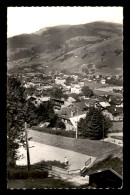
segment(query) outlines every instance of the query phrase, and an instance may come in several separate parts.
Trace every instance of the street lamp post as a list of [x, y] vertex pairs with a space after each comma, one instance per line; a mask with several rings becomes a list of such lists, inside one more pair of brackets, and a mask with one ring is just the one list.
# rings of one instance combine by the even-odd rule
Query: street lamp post
[[104, 140], [104, 118], [103, 120], [103, 142]]
[[77, 120], [76, 133], [76, 138], [77, 140], [77, 136], [78, 126], [78, 106], [77, 108]]

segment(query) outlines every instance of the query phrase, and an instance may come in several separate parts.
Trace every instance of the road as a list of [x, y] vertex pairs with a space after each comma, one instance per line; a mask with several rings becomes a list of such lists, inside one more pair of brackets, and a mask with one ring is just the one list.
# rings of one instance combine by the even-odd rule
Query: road
[[115, 136], [119, 136], [123, 137], [123, 132], [118, 132], [120, 133], [110, 133], [109, 132], [108, 137]]
[[118, 145], [123, 146], [123, 140], [119, 140], [119, 139], [112, 138], [112, 136], [119, 136], [123, 138], [123, 132], [119, 132], [121, 133], [110, 133], [108, 134], [108, 138], [106, 138], [103, 140], [102, 141], [108, 142]]

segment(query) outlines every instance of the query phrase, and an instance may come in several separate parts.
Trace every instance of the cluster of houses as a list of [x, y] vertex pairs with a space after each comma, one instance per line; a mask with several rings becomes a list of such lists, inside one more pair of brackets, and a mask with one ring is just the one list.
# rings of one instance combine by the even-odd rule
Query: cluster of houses
[[42, 97], [38, 98], [33, 96], [28, 98], [36, 105], [34, 106], [39, 106], [40, 104], [44, 102], [50, 101], [52, 102], [54, 106], [54, 110], [58, 117], [64, 123], [66, 127], [66, 131], [71, 131], [69, 130], [75, 131], [77, 127], [77, 124], [81, 118], [85, 118], [88, 111], [90, 107], [101, 108], [104, 115], [108, 117], [113, 121], [121, 121], [123, 120], [122, 109], [122, 103], [119, 104], [121, 105], [116, 105], [114, 106], [116, 107], [111, 109], [111, 105], [110, 102], [104, 101], [99, 101], [98, 99], [94, 99], [90, 98], [80, 102], [76, 102], [75, 98], [69, 97], [67, 100], [54, 98], [48, 97]]
[[[61, 73], [52, 78], [43, 79], [47, 77], [47, 75], [43, 74], [39, 76], [34, 73], [27, 74], [29, 75], [22, 75], [23, 79], [23, 85], [26, 89], [31, 88], [29, 87], [35, 88], [35, 92], [31, 95], [27, 94], [27, 100], [30, 100], [35, 106], [39, 106], [42, 103], [46, 103], [44, 102], [50, 101], [52, 102], [54, 106], [54, 110], [57, 115], [64, 123], [67, 131], [72, 130], [76, 131], [77, 125], [77, 124], [80, 119], [85, 117], [90, 107], [94, 107], [99, 108], [99, 106], [102, 110], [102, 113], [107, 116], [113, 121], [122, 121], [123, 119], [123, 102], [121, 101], [115, 105], [111, 105], [111, 99], [108, 99], [108, 100], [103, 97], [98, 97], [88, 98], [83, 95], [83, 93], [81, 96], [81, 90], [82, 88], [85, 84], [86, 78], [79, 78], [78, 75], [68, 75]], [[47, 92], [52, 90], [54, 86], [58, 86], [63, 89], [62, 90], [63, 94], [67, 94], [68, 98], [66, 99], [62, 98], [60, 99], [54, 98], [49, 95], [45, 96], [44, 94], [43, 96], [43, 91], [47, 91]], [[80, 102], [78, 102], [69, 94], [73, 94], [71, 93], [79, 94], [79, 96]], [[69, 84], [71, 85], [66, 85], [66, 79], [68, 76], [73, 78], [73, 81]], [[98, 75], [92, 78], [96, 81], [100, 78], [100, 82], [105, 83], [102, 78]], [[91, 78], [87, 78], [88, 81]], [[108, 78], [109, 80], [109, 75]]]

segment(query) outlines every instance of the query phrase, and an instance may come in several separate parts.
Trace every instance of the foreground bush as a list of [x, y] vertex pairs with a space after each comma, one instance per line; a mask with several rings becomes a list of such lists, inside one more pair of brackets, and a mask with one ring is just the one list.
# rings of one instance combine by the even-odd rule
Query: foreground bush
[[8, 169], [7, 175], [8, 179], [13, 179], [11, 180], [20, 179], [40, 179], [47, 178], [48, 176], [48, 171], [43, 171], [45, 170], [39, 171], [41, 170], [32, 170], [28, 171], [26, 170]]
[[44, 165], [55, 166], [60, 168], [64, 168], [67, 166], [65, 164], [59, 161], [53, 160], [55, 161], [45, 161], [43, 160], [35, 164], [38, 165], [43, 164]]

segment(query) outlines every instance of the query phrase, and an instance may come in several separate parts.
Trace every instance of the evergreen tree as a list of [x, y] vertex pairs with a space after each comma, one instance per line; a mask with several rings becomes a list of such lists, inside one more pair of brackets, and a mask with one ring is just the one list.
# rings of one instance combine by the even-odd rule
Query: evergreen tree
[[8, 75], [7, 80], [7, 162], [9, 166], [14, 166], [17, 159], [20, 158], [20, 157], [17, 152], [20, 144], [24, 144], [24, 124], [26, 116], [26, 103], [24, 89], [21, 85], [20, 80], [19, 82], [16, 78], [10, 77]]
[[30, 126], [34, 126], [38, 124], [37, 109], [35, 105], [29, 100], [27, 103], [27, 110], [26, 117], [26, 121]]
[[101, 139], [102, 137], [102, 130], [103, 132], [102, 125], [101, 117], [100, 113], [101, 114], [98, 110], [94, 110], [92, 117], [90, 119], [87, 124], [87, 128], [86, 131], [87, 137], [90, 137], [92, 139]]
[[87, 86], [83, 86], [81, 90], [85, 96], [90, 97], [94, 95], [94, 92], [91, 90], [93, 89], [91, 89]]
[[90, 109], [88, 113], [87, 113], [85, 118], [80, 120], [78, 124], [78, 129], [81, 135], [82, 135], [88, 138], [93, 139], [101, 139], [106, 137], [108, 130], [112, 125], [112, 123], [109, 118], [108, 118], [102, 114], [101, 110], [93, 107], [91, 108]]
[[51, 94], [54, 98], [62, 99], [60, 98], [63, 96], [62, 89], [56, 87], [52, 89]]

